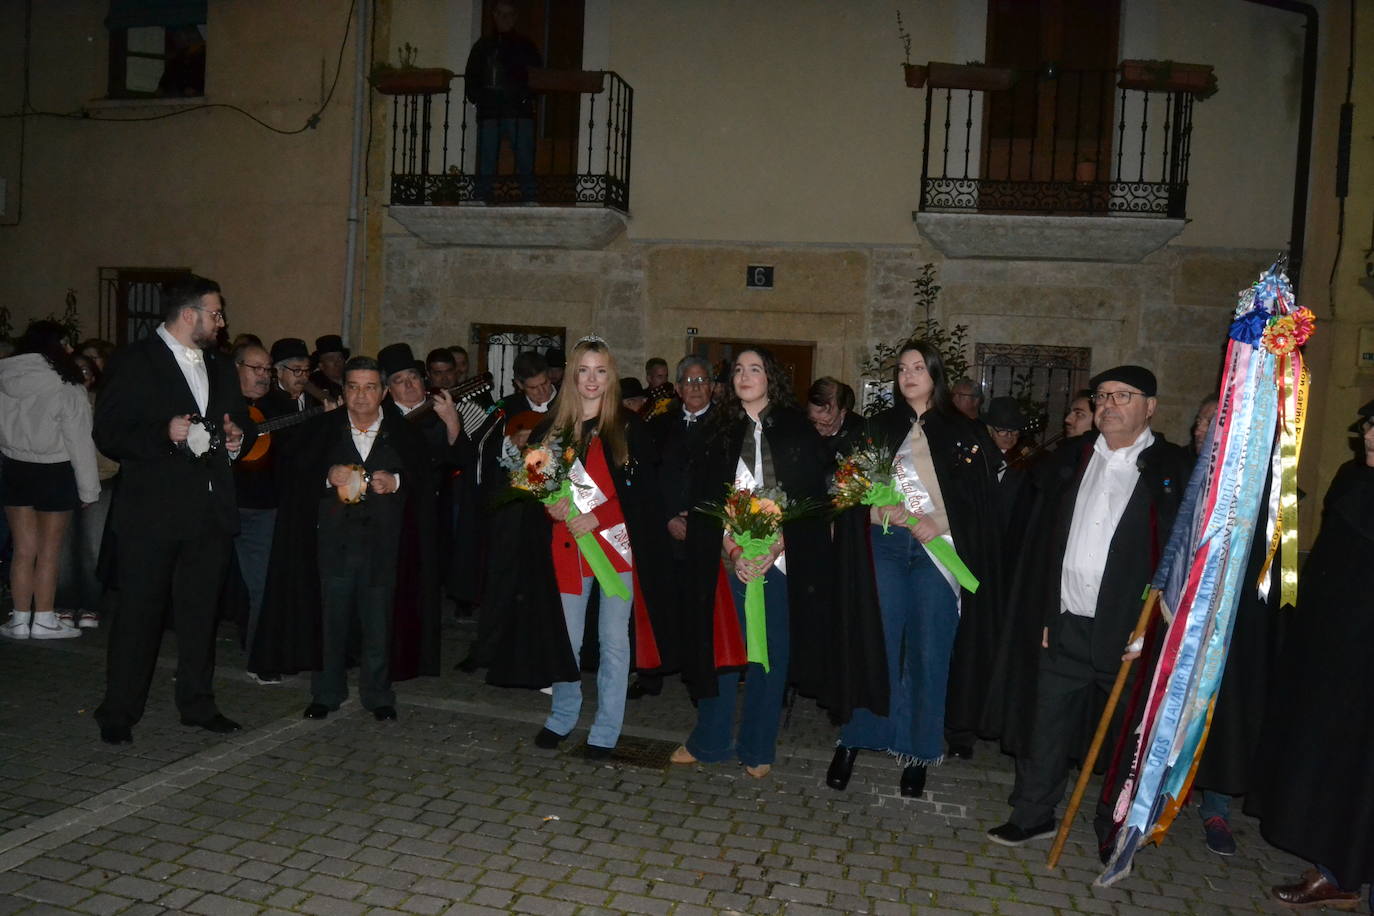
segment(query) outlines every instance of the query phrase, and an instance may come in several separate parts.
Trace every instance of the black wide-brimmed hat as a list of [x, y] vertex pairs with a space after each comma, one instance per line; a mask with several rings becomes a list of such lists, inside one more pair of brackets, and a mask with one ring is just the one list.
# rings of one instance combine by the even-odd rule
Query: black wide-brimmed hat
[[566, 368], [566, 358], [564, 350], [560, 348], [550, 348], [543, 353], [548, 368]]
[[1151, 371], [1143, 367], [1135, 365], [1123, 365], [1105, 371], [1090, 379], [1088, 387], [1095, 391], [1103, 382], [1112, 381], [1118, 381], [1131, 386], [1140, 391], [1147, 397], [1155, 397], [1157, 393], [1157, 379]]
[[270, 354], [271, 362], [275, 364], [290, 359], [309, 359], [310, 354], [304, 340], [297, 338], [284, 338], [276, 341], [271, 345]]
[[620, 387], [620, 391], [622, 399], [634, 397], [642, 397], [647, 395], [641, 382], [637, 378], [631, 377], [624, 377], [619, 380]]
[[344, 345], [340, 335], [324, 335], [316, 339], [314, 358], [329, 353], [341, 353], [346, 360], [350, 355], [350, 350]]
[[1349, 427], [1350, 431], [1363, 434], [1365, 424], [1374, 420], [1374, 400], [1371, 400], [1357, 410], [1358, 419]]
[[423, 375], [423, 367], [415, 358], [413, 352], [408, 344], [402, 343], [397, 343], [386, 346], [379, 351], [377, 357], [377, 362], [386, 377], [405, 370], [414, 370]]
[[1027, 427], [1027, 419], [1018, 401], [1014, 397], [1003, 396], [991, 399], [985, 412], [982, 417], [983, 422], [990, 427], [997, 429], [1021, 431]]

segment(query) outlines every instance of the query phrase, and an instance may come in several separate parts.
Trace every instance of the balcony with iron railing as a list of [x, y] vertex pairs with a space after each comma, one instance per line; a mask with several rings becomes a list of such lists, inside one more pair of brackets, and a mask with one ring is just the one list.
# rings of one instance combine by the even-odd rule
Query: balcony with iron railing
[[463, 76], [447, 74], [440, 83], [425, 87], [401, 86], [404, 91], [384, 93], [391, 97], [390, 214], [423, 240], [441, 243], [497, 245], [509, 244], [598, 247], [622, 228], [629, 212], [633, 89], [614, 71], [531, 70], [529, 104], [519, 109], [519, 116], [502, 117], [469, 99], [463, 89]]
[[1138, 88], [1155, 84], [1131, 79], [1125, 70], [1057, 70], [1052, 65], [1030, 73], [976, 66], [931, 65], [925, 92], [918, 227], [948, 254], [1136, 260], [1181, 231], [1185, 217], [1195, 92], [1182, 89]]

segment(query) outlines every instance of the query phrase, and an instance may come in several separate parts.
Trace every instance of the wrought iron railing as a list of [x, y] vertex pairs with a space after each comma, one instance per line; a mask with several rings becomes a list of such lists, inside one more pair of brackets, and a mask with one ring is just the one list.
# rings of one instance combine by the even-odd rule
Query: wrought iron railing
[[633, 89], [618, 74], [608, 71], [544, 71], [531, 74], [533, 94], [532, 117], [479, 118], [480, 111], [463, 93], [463, 77], [456, 77], [452, 90], [393, 96], [391, 198], [392, 205], [456, 205], [460, 204], [586, 206], [602, 206], [628, 213], [633, 103]]
[[1181, 218], [1185, 215], [1194, 97], [1185, 91], [1146, 91], [1119, 87], [1117, 71], [1059, 71], [1050, 68], [1034, 73], [1019, 72], [1011, 88], [989, 91], [928, 86], [926, 90], [920, 209], [924, 211], [997, 213], [1029, 212], [1060, 215], [1122, 215]]

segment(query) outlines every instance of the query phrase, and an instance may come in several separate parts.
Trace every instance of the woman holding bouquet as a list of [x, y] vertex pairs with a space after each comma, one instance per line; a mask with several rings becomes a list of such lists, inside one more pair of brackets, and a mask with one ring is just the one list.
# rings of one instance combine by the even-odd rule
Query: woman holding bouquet
[[[720, 762], [737, 756], [749, 775], [761, 779], [771, 770], [786, 685], [792, 680], [804, 692], [814, 692], [819, 680], [820, 643], [818, 622], [828, 610], [829, 534], [823, 514], [782, 521], [780, 533], [761, 556], [750, 556], [721, 519], [697, 511], [689, 520], [687, 541], [689, 593], [684, 597], [684, 677], [698, 704], [698, 723], [684, 744], [673, 753], [673, 763]], [[795, 508], [809, 500], [824, 501], [829, 468], [821, 438], [794, 402], [787, 377], [769, 351], [753, 347], [738, 354], [733, 365], [731, 387], [721, 408], [713, 412], [701, 459], [694, 465], [691, 489], [693, 506], [720, 502], [731, 490], [781, 490], [758, 504], [767, 512], [785, 502]], [[746, 614], [746, 585], [763, 581], [763, 620], [755, 620], [752, 634]], [[746, 684], [738, 739], [733, 736], [737, 686], [742, 673]]]
[[642, 420], [622, 408], [616, 361], [602, 338], [585, 336], [570, 353], [567, 383], [550, 409], [551, 418], [535, 429], [514, 479], [517, 485], [557, 478], [563, 486], [552, 492], [536, 491], [544, 503], [527, 502], [520, 521], [521, 575], [508, 578], [514, 594], [505, 597], [513, 615], [489, 672], [490, 682], [513, 686], [552, 687], [552, 710], [534, 743], [541, 748], [553, 749], [576, 727], [583, 702], [578, 659], [583, 641], [587, 607], [593, 584], [599, 587], [597, 709], [587, 741], [592, 757], [608, 757], [618, 740], [622, 726], [631, 658], [631, 632], [638, 666], [649, 670], [664, 667], [657, 636], [665, 631], [673, 600], [667, 537], [654, 478], [653, 449]]
[[840, 686], [843, 727], [826, 781], [835, 790], [846, 789], [859, 748], [885, 751], [902, 763], [901, 795], [915, 798], [925, 790], [926, 766], [941, 763], [945, 755], [946, 700], [957, 636], [970, 621], [977, 622], [973, 595], [959, 583], [946, 560], [950, 553], [937, 539], [952, 541], [953, 550], [976, 579], [979, 600], [994, 590], [997, 533], [993, 497], [996, 451], [979, 425], [953, 409], [940, 351], [927, 341], [910, 341], [900, 350], [895, 372], [896, 404], [869, 419], [866, 446], [890, 462], [891, 486], [897, 505], [859, 505], [841, 514], [835, 525], [839, 617], [847, 628], [837, 639], [861, 646], [861, 653], [878, 662]]

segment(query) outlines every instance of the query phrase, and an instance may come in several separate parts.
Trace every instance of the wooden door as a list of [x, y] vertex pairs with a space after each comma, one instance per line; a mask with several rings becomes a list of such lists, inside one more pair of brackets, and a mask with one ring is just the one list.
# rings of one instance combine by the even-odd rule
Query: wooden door
[[736, 354], [756, 346], [762, 346], [770, 350], [789, 378], [798, 404], [802, 402], [813, 380], [815, 344], [810, 342], [753, 340], [697, 337], [695, 341], [693, 353], [705, 357], [713, 367], [713, 373], [717, 374], [732, 363]]
[[[1103, 209], [1112, 156], [1120, 0], [988, 0], [987, 63], [1017, 70], [1020, 78], [1011, 89], [986, 95], [980, 177], [986, 182], [1076, 184], [1086, 189], [1097, 183]], [[1064, 188], [1043, 188], [1044, 210], [1067, 206], [1055, 198]], [[980, 208], [998, 209], [998, 194], [980, 196]], [[1024, 187], [1005, 191], [1018, 194], [1023, 208], [1028, 198]], [[1098, 209], [1085, 202], [1070, 209]]]

